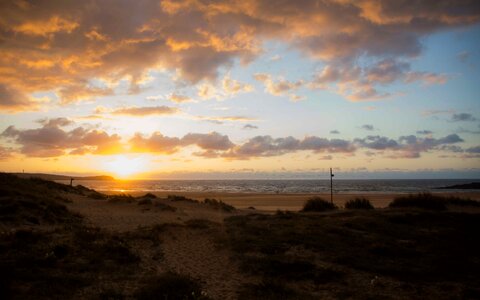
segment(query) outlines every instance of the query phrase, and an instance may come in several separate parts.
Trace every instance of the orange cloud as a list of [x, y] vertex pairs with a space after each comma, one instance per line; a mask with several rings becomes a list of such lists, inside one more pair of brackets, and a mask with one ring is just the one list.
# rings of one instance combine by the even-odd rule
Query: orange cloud
[[115, 109], [114, 111], [110, 112], [115, 115], [125, 115], [136, 116], [157, 115], [170, 115], [179, 113], [181, 111], [178, 109], [173, 107], [163, 106], [153, 106], [151, 107], [126, 107]]
[[[141, 5], [133, 1], [123, 2], [113, 10], [109, 1], [88, 1], [35, 2], [18, 6], [18, 1], [2, 1], [0, 18], [2, 42], [0, 49], [0, 84], [20, 90], [26, 95], [41, 91], [57, 91], [63, 104], [111, 94], [109, 88], [90, 87], [89, 83], [92, 77], [116, 84], [123, 79], [129, 80], [131, 93], [138, 92], [146, 74], [152, 69], [165, 69], [176, 72], [181, 79], [194, 83], [204, 80], [216, 81], [220, 69], [231, 67], [237, 60], [244, 65], [262, 53], [262, 43], [267, 40], [280, 41], [303, 52], [315, 60], [321, 60], [333, 69], [355, 69], [359, 67], [356, 59], [363, 56], [377, 64], [385, 58], [397, 57], [407, 61], [421, 53], [421, 39], [434, 32], [476, 23], [480, 20], [480, 9], [475, 0], [400, 1], [352, 0], [300, 1], [288, 0], [273, 4], [268, 0], [250, 0], [218, 2], [189, 0], [169, 1], [144, 0]], [[337, 89], [351, 92], [350, 98], [381, 97], [383, 93], [376, 91], [376, 82], [372, 76], [368, 83], [361, 82]], [[446, 79], [445, 75], [407, 71], [400, 80], [442, 84]], [[278, 93], [298, 86], [297, 82], [274, 82], [267, 90]], [[234, 93], [242, 90], [236, 82], [224, 82], [224, 89]]]

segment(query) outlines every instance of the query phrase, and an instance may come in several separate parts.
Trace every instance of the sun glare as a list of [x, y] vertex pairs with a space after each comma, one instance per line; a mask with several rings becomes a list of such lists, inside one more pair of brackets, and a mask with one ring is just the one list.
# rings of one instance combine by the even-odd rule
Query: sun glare
[[144, 158], [140, 157], [132, 157], [121, 155], [117, 155], [110, 159], [105, 162], [104, 165], [105, 170], [115, 174], [116, 177], [125, 179], [141, 172], [145, 171], [146, 163]]

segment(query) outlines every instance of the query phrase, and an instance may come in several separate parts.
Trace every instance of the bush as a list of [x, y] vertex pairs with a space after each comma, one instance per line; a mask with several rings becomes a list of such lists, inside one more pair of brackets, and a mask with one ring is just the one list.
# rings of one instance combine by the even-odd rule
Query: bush
[[204, 198], [204, 204], [211, 206], [216, 209], [225, 211], [226, 212], [231, 212], [235, 211], [235, 207], [231, 206], [232, 205], [227, 204], [220, 200], [206, 198], [205, 200]]
[[372, 205], [368, 199], [364, 198], [356, 198], [354, 199], [348, 200], [345, 204], [345, 209], [374, 209], [373, 205]]
[[155, 195], [151, 193], [149, 193], [145, 194], [142, 198], [157, 198], [156, 195]]
[[390, 208], [403, 208], [412, 207], [431, 210], [445, 210], [446, 206], [447, 198], [433, 195], [429, 193], [420, 193], [418, 194], [411, 194], [407, 196], [398, 197], [393, 200], [389, 205]]
[[330, 202], [323, 199], [319, 197], [313, 197], [309, 199], [308, 199], [304, 206], [302, 210], [304, 212], [308, 212], [317, 211], [317, 212], [333, 210], [337, 209], [337, 206]]
[[195, 203], [198, 203], [198, 201], [188, 198], [184, 196], [176, 195], [168, 195], [167, 198], [168, 200], [173, 201], [183, 201]]

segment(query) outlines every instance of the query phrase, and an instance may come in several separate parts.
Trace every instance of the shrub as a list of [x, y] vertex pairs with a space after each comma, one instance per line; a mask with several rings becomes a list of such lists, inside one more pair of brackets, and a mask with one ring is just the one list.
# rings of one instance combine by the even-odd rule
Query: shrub
[[227, 204], [220, 200], [206, 198], [204, 201], [204, 204], [211, 206], [216, 209], [225, 211], [226, 212], [231, 212], [235, 211], [235, 207], [231, 206], [232, 205]]
[[305, 212], [318, 211], [316, 212], [333, 210], [337, 209], [337, 206], [330, 202], [323, 199], [319, 197], [313, 197], [309, 199], [308, 199], [303, 208], [302, 211]]
[[412, 207], [431, 210], [446, 210], [446, 197], [436, 196], [429, 193], [420, 193], [418, 194], [411, 194], [407, 196], [398, 197], [393, 200], [389, 205], [390, 208], [401, 208]]
[[145, 194], [142, 198], [157, 198], [156, 195], [155, 195], [151, 193], [149, 193]]
[[198, 203], [198, 201], [188, 198], [184, 196], [176, 195], [168, 195], [167, 198], [168, 200], [173, 201], [184, 201], [189, 202]]
[[368, 199], [364, 198], [357, 198], [349, 200], [345, 203], [345, 208], [348, 209], [374, 209], [373, 205], [372, 205]]

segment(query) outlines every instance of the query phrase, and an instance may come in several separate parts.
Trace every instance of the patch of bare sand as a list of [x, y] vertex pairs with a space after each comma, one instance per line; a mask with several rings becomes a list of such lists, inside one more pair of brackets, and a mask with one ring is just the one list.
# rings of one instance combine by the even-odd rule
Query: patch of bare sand
[[216, 235], [211, 231], [200, 229], [194, 230], [187, 228], [171, 228], [164, 237], [162, 243], [165, 264], [173, 271], [179, 273], [188, 275], [202, 282], [207, 292], [208, 296], [214, 299], [237, 299], [237, 292], [240, 286], [253, 280], [248, 278], [239, 271], [239, 267], [236, 262], [231, 259], [231, 252], [225, 249], [220, 249], [214, 240]]
[[[221, 210], [217, 210], [203, 204], [185, 201], [172, 201], [165, 199], [154, 199], [152, 204], [139, 205], [137, 201], [129, 203], [125, 202], [113, 203], [106, 200], [102, 200], [94, 199], [83, 196], [69, 194], [69, 199], [73, 202], [68, 204], [69, 209], [86, 217], [88, 223], [93, 226], [113, 231], [123, 232], [135, 230], [140, 227], [152, 226], [161, 224], [180, 223], [193, 219], [204, 219], [214, 222], [221, 223], [225, 217], [245, 212], [228, 213]], [[176, 211], [165, 210], [165, 206], [172, 206]], [[164, 204], [159, 206], [155, 203]]]
[[[213, 299], [235, 299], [239, 287], [246, 282], [252, 282], [239, 271], [238, 264], [231, 259], [232, 253], [226, 249], [219, 249], [214, 238], [223, 233], [223, 219], [228, 216], [247, 213], [240, 211], [229, 213], [215, 209], [207, 205], [188, 201], [172, 201], [165, 199], [155, 199], [152, 204], [139, 205], [137, 201], [130, 203], [112, 203], [105, 200], [98, 200], [76, 195], [69, 195], [69, 209], [84, 216], [90, 225], [111, 231], [122, 232], [132, 232], [139, 228], [165, 224], [170, 224], [159, 235], [161, 241], [158, 245], [147, 240], [135, 239], [128, 243], [141, 259], [142, 274], [159, 274], [170, 271], [189, 276], [200, 281], [209, 297]], [[199, 219], [217, 223], [214, 229], [197, 229], [183, 225], [188, 221]], [[156, 202], [175, 207], [175, 211], [164, 210], [155, 206]], [[135, 290], [135, 286], [125, 286], [130, 290]]]

